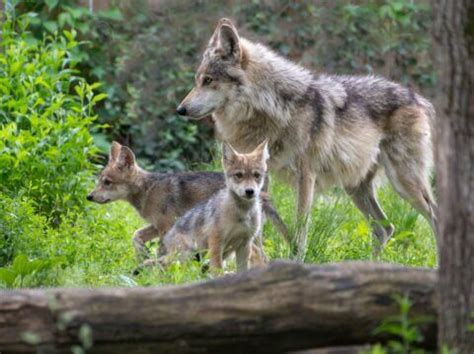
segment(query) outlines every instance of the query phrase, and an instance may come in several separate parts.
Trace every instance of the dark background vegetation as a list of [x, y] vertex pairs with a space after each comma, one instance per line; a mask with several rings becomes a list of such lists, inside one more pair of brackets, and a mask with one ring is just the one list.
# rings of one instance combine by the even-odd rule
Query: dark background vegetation
[[380, 74], [422, 90], [426, 96], [435, 83], [430, 55], [430, 7], [423, 1], [401, 0], [338, 1], [200, 1], [144, 0], [106, 1], [94, 0], [91, 13], [88, 1], [60, 0], [22, 1], [17, 8], [18, 12], [34, 11], [39, 15], [33, 21], [33, 32], [37, 38], [62, 29], [74, 28], [84, 43], [74, 51], [80, 62], [77, 66], [88, 81], [101, 81], [108, 98], [97, 110], [102, 127], [94, 132], [95, 141], [104, 149], [108, 146], [105, 142], [114, 139], [132, 146], [140, 159], [148, 165], [163, 170], [185, 169], [194, 163], [211, 161], [213, 144], [211, 122], [190, 123], [175, 114], [175, 108], [193, 85], [194, 72], [201, 55], [219, 17], [231, 17], [238, 24], [240, 32], [251, 39], [264, 42], [277, 51], [302, 64], [321, 72], [361, 74], [373, 73]]

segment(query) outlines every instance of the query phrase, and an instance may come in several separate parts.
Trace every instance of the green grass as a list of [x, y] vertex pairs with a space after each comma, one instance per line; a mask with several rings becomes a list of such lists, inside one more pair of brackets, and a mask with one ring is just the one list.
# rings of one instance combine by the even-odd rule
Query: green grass
[[[372, 238], [370, 228], [368, 223], [346, 194], [341, 189], [334, 189], [315, 198], [311, 216], [311, 225], [308, 235], [308, 247], [305, 262], [310, 263], [323, 263], [350, 260], [374, 260], [372, 254]], [[380, 261], [416, 266], [434, 267], [436, 263], [436, 246], [435, 239], [428, 222], [394, 192], [388, 184], [383, 184], [378, 191], [380, 203], [396, 229], [392, 238], [388, 243], [380, 257]], [[276, 182], [272, 187], [272, 197], [280, 213], [290, 228], [294, 228], [295, 194], [286, 184]], [[265, 225], [265, 246], [270, 258], [288, 258], [289, 250], [269, 224]]]
[[[48, 263], [30, 274], [18, 275], [17, 279], [9, 283], [2, 282], [0, 273], [0, 287], [45, 286], [92, 287], [109, 286], [142, 286], [186, 283], [210, 277], [201, 273], [199, 264], [193, 261], [183, 264], [175, 264], [165, 271], [157, 268], [144, 270], [137, 276], [131, 276], [137, 265], [131, 239], [134, 231], [145, 224], [130, 205], [124, 202], [117, 202], [106, 205], [88, 204], [71, 223], [66, 216], [58, 229], [51, 227], [42, 216], [32, 215], [33, 210], [17, 201], [17, 209], [10, 212], [16, 217], [11, 223], [18, 230], [14, 243], [15, 255], [26, 255], [29, 260], [42, 260]], [[335, 189], [315, 199], [305, 262], [318, 264], [348, 260], [372, 260], [372, 241], [368, 224], [346, 195], [340, 189]], [[382, 186], [379, 190], [380, 201], [396, 230], [394, 235], [385, 248], [381, 256], [382, 261], [415, 266], [435, 267], [436, 261], [436, 246], [434, 237], [427, 222], [420, 216], [388, 186]], [[294, 228], [295, 197], [293, 190], [283, 183], [272, 180], [272, 196], [279, 212], [290, 228]], [[271, 224], [267, 223], [264, 230], [265, 250], [270, 259], [289, 259], [289, 248]], [[35, 220], [26, 231], [21, 228], [27, 220]], [[11, 263], [5, 267], [11, 280], [13, 269]], [[227, 269], [234, 270], [233, 262], [229, 262]]]

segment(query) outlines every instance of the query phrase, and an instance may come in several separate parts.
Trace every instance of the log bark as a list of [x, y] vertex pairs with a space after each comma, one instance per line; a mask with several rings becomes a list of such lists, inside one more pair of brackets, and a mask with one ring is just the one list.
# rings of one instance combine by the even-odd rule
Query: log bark
[[440, 345], [446, 345], [461, 354], [474, 354], [474, 329], [469, 327], [474, 325], [474, 100], [474, 0], [436, 0], [434, 30], [436, 49], [437, 68], [439, 73], [438, 81], [441, 88], [441, 98], [438, 110], [438, 151], [437, 156], [439, 204], [438, 223], [439, 259], [439, 294], [440, 298], [439, 337]]
[[[41, 351], [46, 352], [68, 352], [78, 341], [80, 329], [86, 325], [90, 327], [94, 344], [88, 352], [97, 353], [196, 353], [279, 353], [322, 347], [358, 345], [388, 339], [372, 335], [373, 331], [386, 317], [399, 314], [399, 307], [392, 297], [396, 294], [408, 295], [413, 303], [412, 316], [436, 315], [436, 274], [434, 270], [412, 268], [376, 263], [357, 262], [318, 266], [286, 262], [275, 262], [266, 267], [191, 285], [154, 288], [106, 289], [57, 289], [2, 291], [0, 295], [0, 352], [4, 353]], [[436, 322], [422, 328], [428, 346], [436, 343]], [[35, 345], [26, 345], [24, 338], [36, 341]]]

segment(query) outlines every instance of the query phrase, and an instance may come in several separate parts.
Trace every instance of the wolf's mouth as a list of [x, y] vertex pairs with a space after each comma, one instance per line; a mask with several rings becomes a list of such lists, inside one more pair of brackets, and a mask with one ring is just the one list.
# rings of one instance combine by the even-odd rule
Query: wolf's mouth
[[198, 116], [184, 116], [188, 119], [193, 120], [200, 120], [212, 114], [213, 110], [210, 111], [204, 114], [202, 114]]

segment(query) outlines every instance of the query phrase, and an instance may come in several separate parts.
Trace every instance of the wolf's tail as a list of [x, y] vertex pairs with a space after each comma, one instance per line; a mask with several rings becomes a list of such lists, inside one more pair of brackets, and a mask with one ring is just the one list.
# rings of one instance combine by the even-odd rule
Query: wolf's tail
[[422, 107], [423, 107], [426, 112], [430, 124], [432, 135], [433, 135], [435, 127], [436, 121], [436, 113], [435, 109], [433, 105], [429, 100], [424, 97], [420, 95], [417, 95], [417, 100]]
[[434, 106], [428, 99], [418, 94], [416, 98], [418, 103], [424, 110], [429, 123], [430, 131], [429, 148], [429, 162], [430, 170], [432, 170], [434, 163], [434, 152], [433, 145], [436, 138], [436, 112]]
[[270, 197], [266, 192], [262, 192], [261, 195], [263, 211], [265, 216], [266, 217], [271, 220], [272, 223], [283, 237], [288, 244], [290, 244], [290, 236], [289, 231], [287, 226], [281, 218], [276, 209]]

